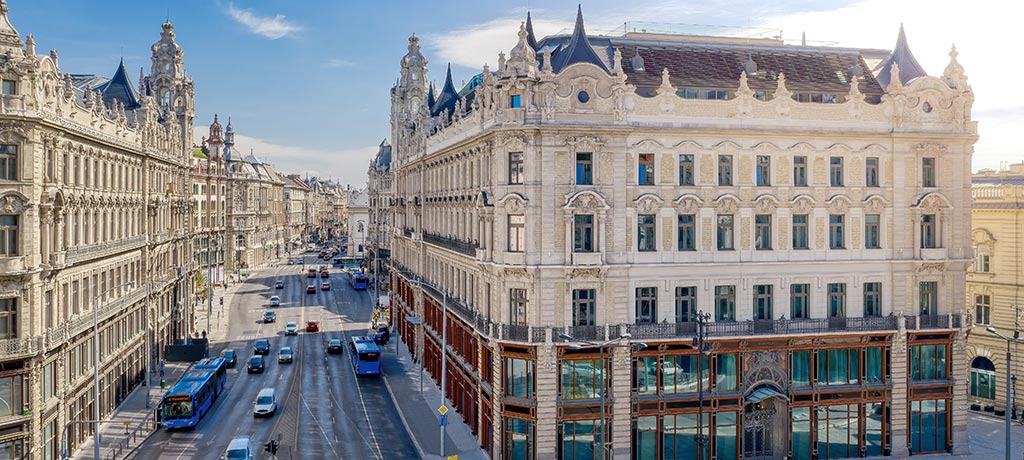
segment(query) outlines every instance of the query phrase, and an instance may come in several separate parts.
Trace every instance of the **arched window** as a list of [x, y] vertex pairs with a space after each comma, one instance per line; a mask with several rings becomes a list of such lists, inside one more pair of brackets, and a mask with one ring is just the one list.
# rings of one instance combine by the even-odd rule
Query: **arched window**
[[169, 89], [164, 89], [161, 94], [160, 101], [160, 105], [165, 108], [170, 107], [171, 97], [171, 93]]
[[975, 248], [975, 256], [974, 271], [980, 273], [988, 273], [990, 270], [990, 254], [989, 245], [984, 243], [978, 243]]
[[985, 357], [975, 357], [971, 363], [970, 378], [970, 395], [975, 397], [994, 400], [996, 384], [995, 381], [995, 368], [991, 360]]

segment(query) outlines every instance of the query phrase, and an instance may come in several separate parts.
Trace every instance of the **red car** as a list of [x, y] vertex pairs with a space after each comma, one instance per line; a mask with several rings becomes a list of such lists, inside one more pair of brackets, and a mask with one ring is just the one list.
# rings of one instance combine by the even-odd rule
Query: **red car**
[[330, 290], [331, 286], [330, 282], [328, 281], [324, 281], [321, 285], [321, 290]]
[[313, 284], [311, 284], [307, 286], [306, 291], [307, 294], [313, 293], [314, 295], [316, 292], [316, 286]]
[[319, 322], [317, 321], [307, 321], [306, 327], [306, 331], [307, 333], [314, 332], [319, 332]]
[[329, 278], [329, 272], [325, 270], [320, 272], [320, 277], [323, 278]]

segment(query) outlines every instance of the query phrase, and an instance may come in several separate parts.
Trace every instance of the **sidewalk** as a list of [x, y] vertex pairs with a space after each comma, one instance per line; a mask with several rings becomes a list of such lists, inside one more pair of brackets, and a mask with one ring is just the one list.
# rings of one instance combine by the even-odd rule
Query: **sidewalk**
[[[156, 430], [155, 421], [155, 413], [163, 396], [191, 365], [190, 363], [165, 363], [164, 370], [165, 389], [160, 387], [159, 363], [154, 363], [154, 371], [151, 377], [152, 387], [150, 394], [150, 408], [146, 409], [146, 385], [137, 386], [106, 420], [128, 422], [127, 426], [121, 423], [101, 423], [100, 431], [101, 439], [101, 459], [123, 459], [137, 446]], [[94, 459], [93, 438], [89, 438], [82, 443], [70, 458], [75, 459]]]
[[[429, 373], [423, 372], [423, 391], [420, 395], [420, 367], [414, 363], [404, 342], [399, 346], [397, 334], [392, 336], [392, 343], [383, 350], [384, 381], [392, 400], [398, 411], [402, 422], [416, 447], [421, 458], [429, 460], [443, 459], [438, 455], [440, 448], [439, 427], [438, 423], [439, 415], [437, 411], [440, 404], [441, 392]], [[458, 454], [459, 460], [489, 460], [488, 454], [479, 448], [476, 438], [458, 413], [453, 408], [449, 401], [448, 424], [446, 431], [445, 452], [446, 456]]]

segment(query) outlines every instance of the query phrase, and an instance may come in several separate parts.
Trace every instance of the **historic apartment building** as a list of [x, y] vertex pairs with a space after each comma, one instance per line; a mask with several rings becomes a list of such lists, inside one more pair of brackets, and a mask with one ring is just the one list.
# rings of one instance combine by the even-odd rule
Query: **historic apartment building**
[[[446, 359], [446, 395], [495, 459], [592, 459], [603, 445], [613, 459], [696, 458], [699, 446], [716, 459], [809, 459], [967, 452], [967, 322], [963, 321], [966, 272], [972, 262], [970, 165], [977, 124], [970, 117], [973, 95], [954, 49], [942, 76], [929, 76], [914, 59], [901, 29], [894, 51], [787, 45], [780, 40], [625, 32], [610, 36], [586, 36], [581, 13], [572, 34], [535, 39], [528, 17], [512, 50], [458, 91], [449, 74], [439, 95], [428, 88], [427, 61], [413, 35], [392, 95], [392, 306], [397, 329], [438, 382]], [[699, 330], [707, 337], [704, 346], [693, 346]]]
[[[0, 0], [0, 152], [0, 221], [0, 319], [0, 451], [12, 458], [55, 459], [60, 455], [62, 431], [69, 420], [92, 420], [95, 403], [105, 417], [145, 376], [147, 330], [151, 335], [154, 361], [163, 345], [187, 333], [190, 321], [187, 302], [191, 274], [186, 271], [192, 255], [190, 228], [191, 194], [189, 180], [193, 110], [193, 83], [183, 69], [183, 50], [175, 43], [174, 25], [164, 22], [159, 40], [151, 48], [152, 69], [134, 86], [121, 62], [110, 79], [64, 72], [56, 51], [37, 55], [32, 34], [23, 41], [9, 20], [6, 2]], [[76, 424], [66, 432], [71, 453], [93, 432], [90, 424]], [[99, 364], [93, 359], [94, 315], [99, 316]], [[93, 377], [99, 365], [101, 398], [93, 400]]]
[[371, 217], [370, 196], [367, 190], [363, 190], [347, 188], [344, 192], [345, 198], [344, 210], [340, 213], [344, 216], [345, 227], [342, 231], [349, 236], [347, 254], [350, 256], [365, 257], [369, 251], [372, 238], [369, 225]]
[[384, 264], [390, 256], [391, 243], [390, 220], [392, 213], [391, 208], [393, 202], [390, 165], [392, 147], [385, 138], [379, 146], [377, 154], [371, 161], [368, 170], [367, 192], [369, 204], [368, 226], [367, 233], [369, 237], [367, 252], [370, 273], [376, 267], [379, 274], [385, 270]]
[[224, 153], [228, 176], [228, 199], [227, 252], [229, 259], [226, 265], [226, 271], [240, 273], [242, 269], [253, 268], [265, 265], [282, 256], [285, 218], [284, 188], [285, 182], [282, 176], [251, 153], [244, 157], [234, 148], [233, 133], [225, 138]]
[[304, 246], [308, 238], [308, 232], [309, 224], [312, 220], [311, 197], [311, 188], [303, 182], [299, 176], [294, 174], [282, 176], [285, 212], [285, 223], [282, 234], [285, 247], [289, 252], [297, 250], [301, 252], [305, 250]]
[[[982, 170], [973, 176], [972, 236], [974, 248], [974, 262], [967, 274], [967, 294], [968, 310], [974, 326], [968, 340], [968, 358], [970, 365], [969, 394], [977, 409], [994, 408], [1006, 409], [1006, 341], [985, 331], [987, 327], [994, 326], [1000, 334], [1009, 337], [1017, 336], [1024, 324], [1024, 305], [1021, 298], [1024, 293], [1024, 271], [1019, 263], [1022, 259], [1020, 246], [1024, 241], [1022, 226], [1024, 222], [1024, 163], [1017, 163], [1002, 171]], [[1024, 381], [1019, 395], [1015, 392], [1017, 376], [1024, 377], [1024, 366], [1020, 361], [1022, 347], [1016, 343], [1011, 346], [1011, 396], [1014, 404], [1008, 409], [1018, 412], [1024, 409]]]
[[[227, 277], [224, 269], [225, 257], [227, 220], [227, 171], [224, 155], [225, 133], [216, 115], [209, 129], [208, 136], [203, 136], [203, 142], [200, 148], [193, 150], [192, 174], [193, 216], [195, 261], [205, 285], [211, 283], [222, 286]], [[230, 120], [227, 127], [227, 136], [234, 136]]]

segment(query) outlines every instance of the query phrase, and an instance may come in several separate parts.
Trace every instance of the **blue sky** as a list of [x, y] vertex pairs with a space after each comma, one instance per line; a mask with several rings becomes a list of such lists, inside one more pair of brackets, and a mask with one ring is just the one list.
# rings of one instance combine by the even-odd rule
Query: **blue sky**
[[[122, 54], [134, 81], [141, 66], [149, 73], [150, 45], [159, 39], [160, 26], [169, 16], [185, 55], [185, 69], [196, 81], [196, 134], [203, 135], [215, 112], [234, 121], [239, 149], [253, 152], [283, 172], [329, 176], [362, 188], [368, 163], [381, 139], [389, 136], [390, 87], [398, 76], [398, 62], [405, 53], [408, 36], [414, 32], [423, 39], [424, 53], [430, 61], [430, 78], [441, 84], [445, 65], [451, 60], [457, 85], [477, 73], [485, 62], [494, 67], [498, 52], [514, 46], [519, 23], [530, 8], [540, 37], [573, 25], [577, 1], [390, 1], [378, 2], [322, 0], [150, 0], [139, 2], [120, 0], [8, 0], [9, 18], [22, 35], [34, 33], [39, 54], [57, 48], [62, 72], [112, 75]], [[976, 94], [974, 117], [981, 122], [982, 140], [976, 145], [975, 169], [1022, 160], [1014, 134], [1024, 109], [1020, 92], [1001, 89], [1015, 86], [1024, 66], [1019, 59], [1001, 58], [994, 53], [1001, 36], [1016, 28], [1010, 14], [994, 15], [985, 8], [963, 8], [951, 1], [906, 0], [815, 1], [707, 0], [702, 2], [597, 0], [582, 4], [589, 33], [612, 29], [627, 21], [748, 27], [774, 30], [795, 43], [805, 31], [810, 42], [823, 41], [842, 46], [891, 49], [900, 23], [904, 23], [912, 50], [930, 75], [940, 75], [948, 60], [948, 49], [954, 41]]]

